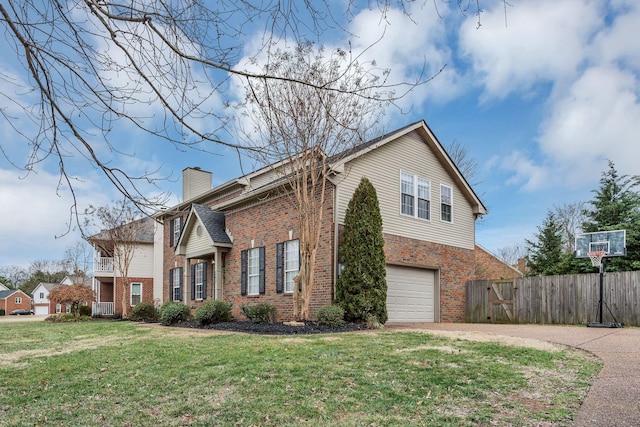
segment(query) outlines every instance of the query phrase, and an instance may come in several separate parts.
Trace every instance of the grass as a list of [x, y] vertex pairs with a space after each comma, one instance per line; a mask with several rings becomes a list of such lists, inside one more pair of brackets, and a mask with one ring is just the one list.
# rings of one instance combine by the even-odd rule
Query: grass
[[0, 324], [0, 420], [6, 426], [172, 426], [253, 425], [302, 426], [513, 425], [569, 425], [601, 365], [597, 359], [569, 350], [550, 352], [534, 349], [468, 341], [408, 332], [375, 332], [296, 337], [275, 337], [215, 333], [159, 327], [148, 327], [126, 322], [94, 322], [71, 324], [29, 322]]

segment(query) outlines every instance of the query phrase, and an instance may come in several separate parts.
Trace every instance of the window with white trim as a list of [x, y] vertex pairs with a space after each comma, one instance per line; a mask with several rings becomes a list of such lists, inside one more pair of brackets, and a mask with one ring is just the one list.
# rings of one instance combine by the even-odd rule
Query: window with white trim
[[68, 304], [65, 307], [65, 312], [67, 313], [71, 313], [71, 306], [72, 305]]
[[15, 297], [15, 304], [22, 304], [22, 298], [20, 297]]
[[182, 266], [170, 270], [170, 283], [171, 299], [174, 301], [181, 301], [182, 299], [183, 270]]
[[131, 284], [131, 298], [130, 296], [131, 302], [130, 306], [134, 306], [137, 304], [141, 302], [142, 292], [142, 283], [136, 282], [135, 282]]
[[194, 266], [195, 296], [195, 300], [204, 300], [204, 277], [205, 263], [199, 263]]
[[414, 176], [404, 172], [401, 172], [401, 213], [407, 215], [414, 216]]
[[291, 293], [294, 291], [294, 279], [298, 274], [300, 265], [299, 244], [299, 240], [292, 240], [284, 242], [284, 273], [285, 277], [284, 292]]
[[56, 312], [57, 314], [61, 313], [61, 304], [56, 304]]
[[42, 299], [44, 299], [44, 292], [40, 292], [39, 294], [39, 298]]
[[419, 218], [429, 220], [431, 207], [430, 200], [430, 181], [424, 178], [401, 171], [401, 212], [402, 214]]
[[452, 187], [443, 184], [442, 183], [440, 187], [441, 215], [441, 220], [447, 222], [452, 222], [453, 217], [452, 212]]
[[430, 219], [430, 183], [428, 180], [418, 177], [417, 180], [417, 217], [428, 220]]
[[258, 295], [259, 293], [260, 265], [259, 248], [254, 248], [247, 251], [247, 282], [248, 286], [247, 290], [249, 295]]

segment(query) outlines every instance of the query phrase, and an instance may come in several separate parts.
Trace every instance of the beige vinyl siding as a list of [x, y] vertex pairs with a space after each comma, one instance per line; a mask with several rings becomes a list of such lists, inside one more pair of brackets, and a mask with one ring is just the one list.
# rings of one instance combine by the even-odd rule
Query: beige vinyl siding
[[[196, 220], [193, 226], [186, 237], [186, 255], [197, 253], [201, 253], [207, 250], [213, 252], [212, 243], [210, 238], [208, 234], [204, 228], [201, 224], [199, 220]], [[202, 226], [202, 231], [201, 236], [198, 236], [197, 233], [198, 226]]]
[[[129, 268], [128, 277], [153, 277], [153, 267], [154, 251], [153, 244], [140, 244], [135, 247], [133, 256]], [[119, 272], [115, 272], [118, 277], [123, 275]], [[114, 267], [117, 268], [117, 263], [114, 263]]]
[[[411, 132], [348, 163], [338, 185], [337, 208], [337, 221], [343, 225], [345, 212], [350, 198], [364, 175], [370, 180], [376, 189], [380, 205], [383, 222], [383, 232], [390, 234], [469, 249], [474, 249], [475, 239], [475, 227], [472, 207], [459, 188], [455, 185], [455, 181], [440, 163], [430, 148], [416, 132]], [[430, 221], [401, 214], [400, 197], [400, 171], [412, 174], [430, 181]], [[453, 190], [453, 223], [442, 222], [440, 218], [440, 184], [451, 186]]]

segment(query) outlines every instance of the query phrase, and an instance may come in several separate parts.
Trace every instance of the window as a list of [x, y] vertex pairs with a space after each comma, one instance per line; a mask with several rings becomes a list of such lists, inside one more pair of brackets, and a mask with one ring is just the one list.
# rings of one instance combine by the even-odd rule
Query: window
[[255, 295], [259, 294], [259, 251], [257, 247], [248, 251], [248, 295]]
[[181, 267], [175, 268], [170, 270], [169, 278], [170, 282], [170, 286], [171, 298], [174, 301], [181, 301], [182, 299], [183, 268]]
[[44, 292], [40, 292], [39, 294], [39, 298], [42, 299], [44, 299]]
[[241, 295], [254, 295], [265, 294], [265, 247], [260, 247], [241, 251]]
[[191, 277], [192, 285], [192, 299], [199, 300], [206, 299], [206, 263], [202, 262], [192, 266], [192, 279]]
[[56, 304], [56, 312], [57, 314], [61, 313], [61, 304]]
[[182, 217], [178, 217], [170, 220], [170, 246], [173, 247], [178, 243], [182, 229]]
[[65, 307], [65, 312], [67, 313], [71, 313], [71, 306], [72, 305], [68, 304]]
[[401, 171], [401, 213], [407, 215], [429, 220], [430, 218], [430, 181], [426, 179]]
[[22, 298], [20, 297], [15, 297], [15, 304], [21, 304], [22, 302]]
[[420, 178], [417, 178], [417, 199], [418, 197], [417, 215], [419, 218], [426, 219], [430, 219], [430, 184], [428, 180]]
[[445, 185], [441, 185], [441, 220], [447, 222], [452, 222], [452, 188]]
[[404, 214], [414, 216], [414, 176], [401, 171], [401, 212]]
[[142, 290], [142, 283], [132, 283], [131, 286], [131, 306], [135, 306], [137, 304], [141, 302]]
[[294, 291], [294, 278], [298, 275], [300, 266], [299, 240], [292, 240], [284, 243], [284, 291], [289, 293]]

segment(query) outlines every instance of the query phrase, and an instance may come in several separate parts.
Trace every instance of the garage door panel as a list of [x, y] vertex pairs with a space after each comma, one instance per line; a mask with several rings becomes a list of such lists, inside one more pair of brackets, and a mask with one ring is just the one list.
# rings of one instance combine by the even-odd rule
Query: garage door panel
[[389, 265], [387, 268], [387, 283], [388, 287], [387, 302], [387, 306], [390, 322], [433, 322], [435, 319], [434, 311], [435, 303], [434, 298], [435, 276], [435, 272], [431, 270], [407, 267], [393, 266]]
[[36, 306], [34, 310], [36, 315], [44, 315], [48, 314], [48, 307], [46, 306]]

